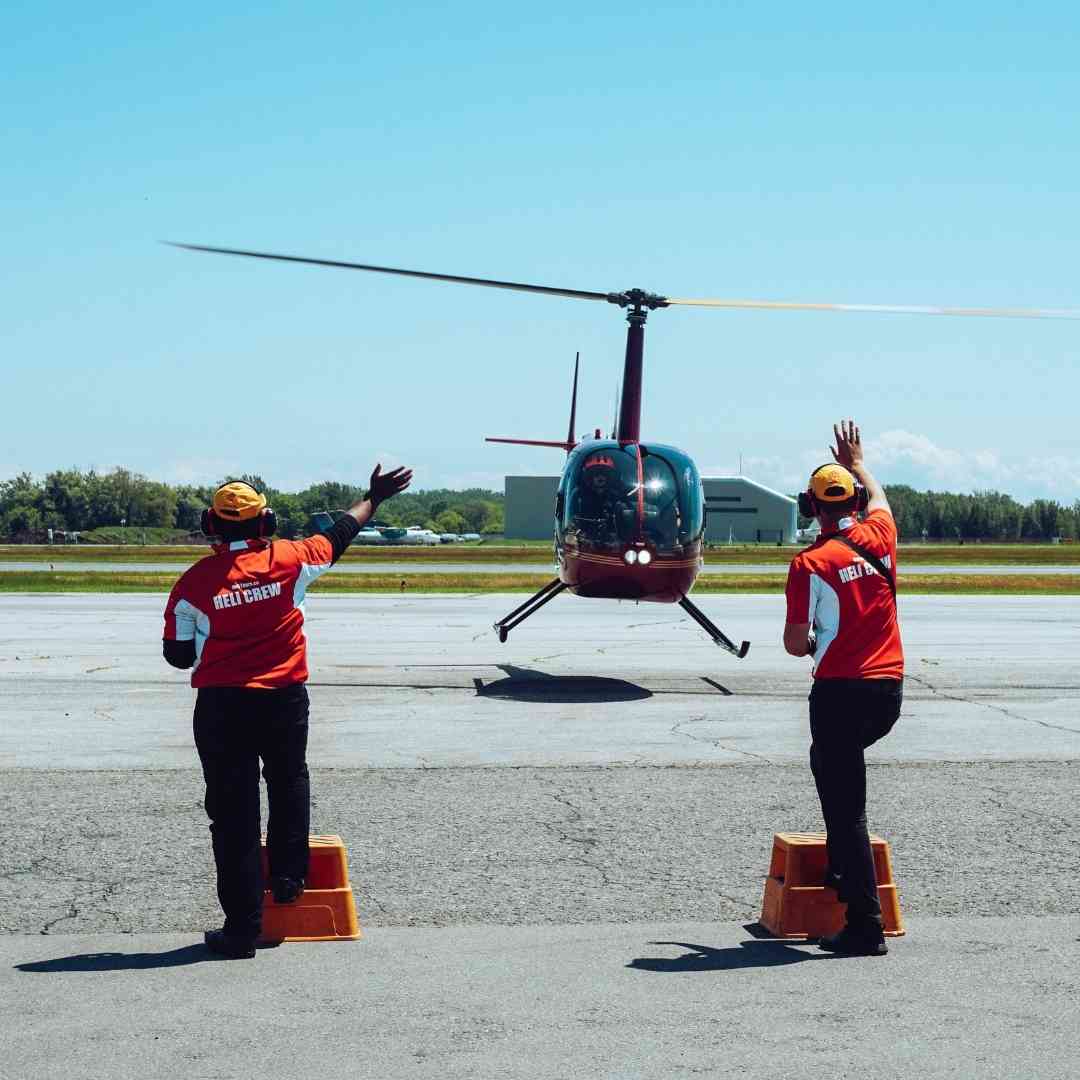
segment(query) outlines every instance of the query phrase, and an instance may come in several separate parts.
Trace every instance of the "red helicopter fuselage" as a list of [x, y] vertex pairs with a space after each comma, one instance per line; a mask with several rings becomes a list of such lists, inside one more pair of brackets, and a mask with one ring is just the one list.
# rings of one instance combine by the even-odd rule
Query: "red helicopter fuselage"
[[493, 438], [488, 441], [564, 448], [568, 455], [559, 483], [554, 509], [554, 536], [560, 583], [577, 595], [585, 597], [675, 603], [683, 601], [692, 588], [702, 565], [704, 537], [704, 498], [699, 474], [690, 456], [672, 446], [641, 442], [640, 431], [644, 324], [646, 303], [634, 303], [626, 317], [629, 323], [623, 377], [616, 428], [611, 439], [591, 438], [578, 441], [575, 433], [578, 368], [575, 362], [569, 431], [565, 440], [553, 441]]
[[677, 603], [690, 592], [702, 564], [704, 501], [698, 472], [689, 456], [674, 447], [640, 443], [621, 443], [615, 440], [584, 440], [571, 452], [561, 478], [555, 502], [555, 545], [560, 581], [579, 596]]

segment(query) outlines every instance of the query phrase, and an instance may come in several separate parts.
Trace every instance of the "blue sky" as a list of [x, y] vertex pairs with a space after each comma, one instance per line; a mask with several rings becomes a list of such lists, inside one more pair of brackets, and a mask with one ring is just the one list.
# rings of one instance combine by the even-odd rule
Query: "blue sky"
[[[861, 5], [674, 3], [636, 15], [617, 5], [323, 4], [214, 4], [115, 6], [15, 4], [2, 48], [5, 166], [0, 172], [4, 243], [0, 311], [7, 406], [0, 429], [0, 473], [124, 465], [171, 482], [213, 482], [228, 472], [255, 472], [291, 490], [323, 478], [364, 481], [374, 459], [415, 466], [421, 486], [500, 485], [504, 473], [557, 472], [560, 452], [484, 445], [483, 435], [562, 437], [574, 351], [583, 361], [579, 428], [609, 427], [625, 334], [619, 311], [604, 305], [190, 254], [160, 245], [166, 238], [608, 291], [636, 286], [675, 296], [1080, 308], [1079, 12], [1073, 5], [911, 4], [886, 14]], [[646, 339], [644, 435], [688, 449], [705, 473], [744, 472], [790, 491], [823, 459], [832, 420], [851, 414], [861, 422], [882, 479], [957, 490], [994, 487], [1022, 497], [1080, 498], [1080, 323], [682, 310], [655, 312]]]

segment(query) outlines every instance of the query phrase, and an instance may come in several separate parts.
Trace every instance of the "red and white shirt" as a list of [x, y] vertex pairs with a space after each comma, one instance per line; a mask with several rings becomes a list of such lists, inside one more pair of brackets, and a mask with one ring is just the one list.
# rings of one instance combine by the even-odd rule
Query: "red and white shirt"
[[306, 681], [308, 675], [304, 621], [304, 599], [308, 586], [331, 567], [334, 558], [332, 544], [326, 536], [316, 535], [301, 541], [277, 540], [244, 540], [214, 546], [215, 553], [194, 564], [179, 579], [171, 592], [165, 612], [165, 641], [192, 641], [196, 650], [191, 679], [192, 687], [239, 687], [272, 689]]
[[[888, 583], [864, 558], [836, 539], [833, 532], [798, 554], [790, 564], [786, 590], [788, 624], [813, 624], [817, 643], [814, 655], [814, 678], [880, 679], [903, 678], [903, 652], [895, 602]], [[841, 519], [838, 531], [879, 557], [895, 578], [897, 530], [891, 513], [881, 509], [871, 512], [861, 523], [852, 518]]]

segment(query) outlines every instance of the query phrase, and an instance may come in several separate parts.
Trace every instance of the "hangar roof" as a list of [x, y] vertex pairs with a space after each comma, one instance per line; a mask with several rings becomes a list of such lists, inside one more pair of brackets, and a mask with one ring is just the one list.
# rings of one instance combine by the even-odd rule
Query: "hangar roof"
[[797, 504], [795, 498], [776, 491], [745, 476], [701, 476], [703, 484], [722, 482], [727, 483], [734, 483], [747, 485], [778, 499], [783, 500], [793, 505]]

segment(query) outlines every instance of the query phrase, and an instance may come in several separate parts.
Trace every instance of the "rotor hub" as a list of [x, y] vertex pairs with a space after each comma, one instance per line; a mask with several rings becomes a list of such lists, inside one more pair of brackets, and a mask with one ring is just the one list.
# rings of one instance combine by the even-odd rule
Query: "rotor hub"
[[628, 307], [640, 312], [668, 306], [668, 298], [637, 288], [620, 292], [607, 294], [607, 301], [621, 307]]

